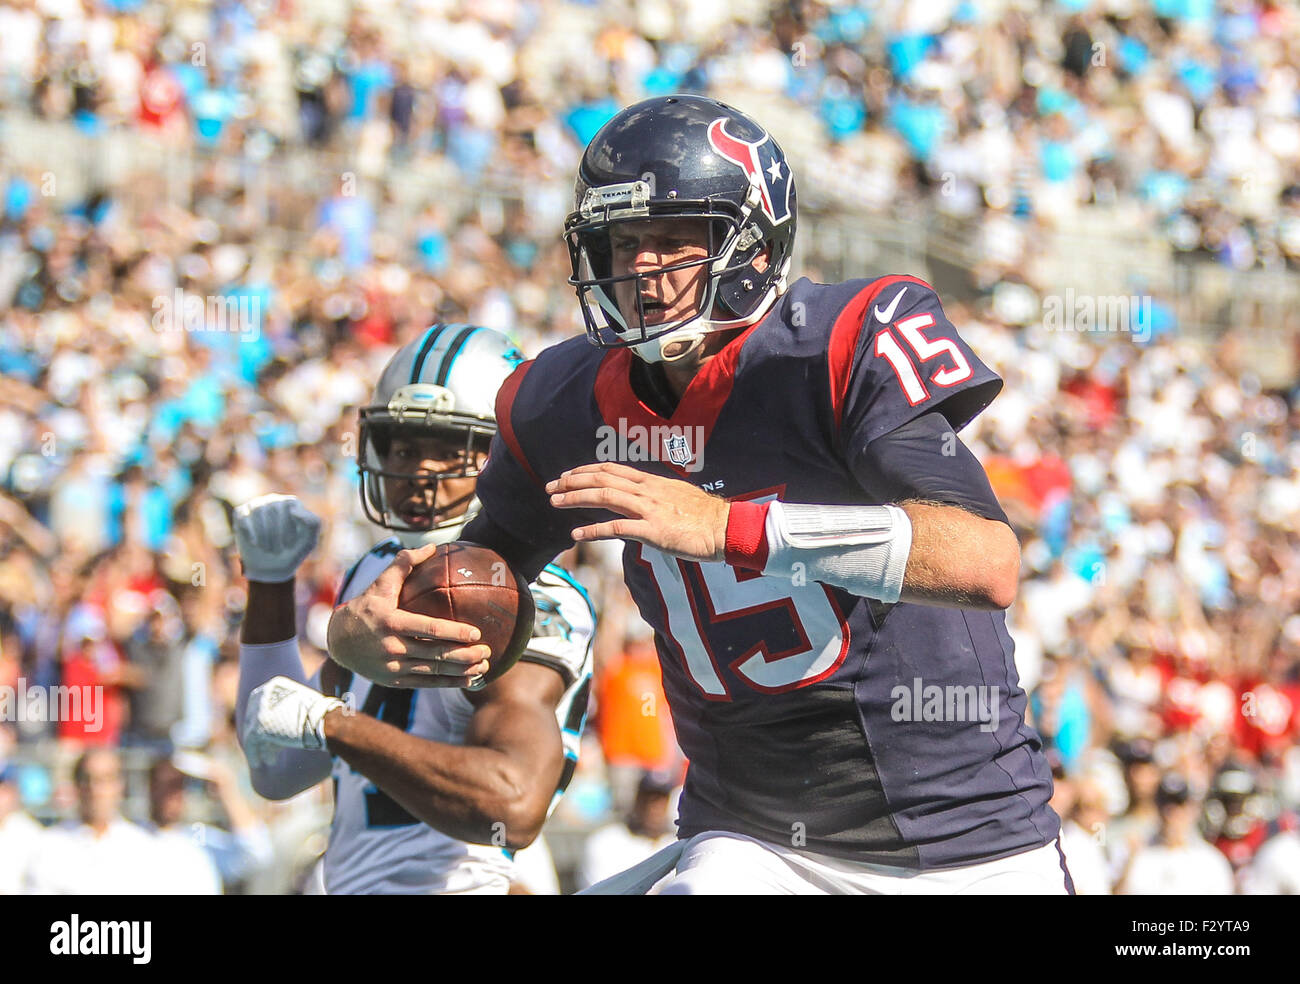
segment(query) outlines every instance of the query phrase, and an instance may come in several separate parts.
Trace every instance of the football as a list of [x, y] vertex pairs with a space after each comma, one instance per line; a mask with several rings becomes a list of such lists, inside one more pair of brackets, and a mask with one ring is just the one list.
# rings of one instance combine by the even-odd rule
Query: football
[[518, 661], [532, 636], [535, 613], [531, 591], [523, 577], [512, 570], [502, 557], [488, 548], [458, 541], [440, 546], [434, 555], [413, 569], [406, 579], [399, 596], [399, 607], [410, 612], [476, 625], [482, 634], [481, 642], [491, 648], [490, 668], [483, 681], [487, 684], [500, 677]]

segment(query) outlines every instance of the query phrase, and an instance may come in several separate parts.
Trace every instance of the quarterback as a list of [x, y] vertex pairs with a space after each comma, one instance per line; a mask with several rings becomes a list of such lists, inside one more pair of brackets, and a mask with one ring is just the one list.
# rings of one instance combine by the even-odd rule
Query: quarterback
[[[568, 573], [551, 563], [534, 572], [535, 633], [519, 665], [486, 686], [477, 685], [488, 655], [464, 626], [407, 613], [409, 629], [426, 637], [460, 634], [449, 652], [462, 662], [430, 656], [417, 671], [428, 690], [393, 687], [404, 680], [378, 669], [369, 679], [326, 661], [319, 675], [306, 682], [294, 632], [293, 572], [315, 545], [320, 521], [291, 496], [266, 496], [238, 508], [234, 527], [250, 591], [242, 633], [238, 722], [255, 787], [264, 797], [284, 799], [332, 776], [336, 804], [324, 865], [325, 888], [330, 894], [393, 893], [502, 893], [510, 889], [513, 852], [532, 841], [574, 772], [589, 690], [594, 614], [586, 593]], [[485, 327], [437, 324], [393, 355], [360, 419], [360, 462], [362, 504], [369, 519], [392, 532], [349, 570], [339, 591], [339, 605], [365, 592], [395, 601], [406, 574], [438, 544], [454, 541], [479, 508], [474, 485], [494, 432], [493, 404], [498, 386], [523, 358], [503, 335]], [[430, 654], [438, 647], [412, 642], [408, 650]]]
[[[652, 626], [678, 740], [691, 765], [680, 801], [677, 846], [617, 890], [640, 891], [661, 875], [661, 893], [1069, 893], [1041, 740], [1028, 724], [1004, 616], [1018, 589], [1019, 545], [982, 469], [955, 434], [992, 401], [1002, 384], [959, 337], [930, 285], [912, 276], [886, 276], [831, 285], [789, 280], [797, 212], [794, 180], [781, 148], [759, 124], [730, 106], [700, 96], [654, 98], [619, 112], [586, 147], [565, 232], [587, 335], [560, 343], [514, 371], [497, 398], [498, 433], [477, 490], [483, 509], [462, 535], [495, 549], [527, 577], [575, 541], [621, 538], [625, 580], [643, 618]], [[342, 623], [331, 631], [332, 658], [358, 669], [379, 665], [404, 632], [394, 619]], [[599, 435], [609, 430], [661, 437], [629, 464], [601, 459]]]

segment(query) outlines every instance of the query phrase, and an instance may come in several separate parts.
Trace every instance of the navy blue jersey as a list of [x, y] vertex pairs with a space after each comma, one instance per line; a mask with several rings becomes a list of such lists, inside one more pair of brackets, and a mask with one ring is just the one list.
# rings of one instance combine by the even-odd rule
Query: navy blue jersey
[[[690, 563], [630, 542], [623, 553], [626, 582], [643, 618], [653, 627], [677, 736], [690, 764], [680, 808], [679, 836], [721, 829], [850, 859], [921, 869], [952, 867], [1015, 854], [1051, 842], [1060, 825], [1048, 805], [1052, 785], [1038, 735], [1028, 725], [1003, 613], [899, 603], [891, 606], [815, 582], [800, 584], [719, 563]], [[922, 415], [937, 413], [958, 430], [992, 401], [1002, 383], [960, 339], [928, 284], [908, 276], [828, 285], [797, 281], [765, 319], [736, 338], [701, 370], [667, 420], [650, 411], [629, 384], [633, 355], [628, 349], [597, 350], [581, 337], [551, 347], [508, 379], [496, 406], [500, 432], [476, 490], [490, 522], [544, 554], [564, 550], [574, 527], [614, 518], [601, 510], [554, 510], [542, 486], [564, 470], [619, 454], [619, 459], [654, 473], [683, 479], [733, 500], [774, 498], [797, 503], [868, 504], [899, 500], [897, 476], [883, 476], [876, 441]], [[989, 498], [991, 515], [1001, 515], [986, 484], [959, 499]]]

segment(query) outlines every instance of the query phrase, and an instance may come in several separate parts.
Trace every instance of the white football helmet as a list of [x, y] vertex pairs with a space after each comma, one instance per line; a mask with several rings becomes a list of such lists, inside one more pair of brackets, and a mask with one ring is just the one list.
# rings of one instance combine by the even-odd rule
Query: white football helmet
[[[454, 501], [436, 506], [438, 485], [442, 479], [477, 478], [480, 460], [496, 431], [495, 404], [498, 388], [525, 357], [501, 331], [465, 324], [434, 324], [417, 339], [398, 350], [385, 367], [369, 405], [360, 410], [360, 453], [361, 499], [367, 519], [395, 533], [406, 548], [454, 541], [480, 507], [472, 491]], [[435, 456], [441, 460], [455, 455], [458, 465], [435, 473], [417, 464], [431, 456], [426, 449], [436, 446], [444, 449]], [[418, 443], [419, 453], [412, 454], [399, 445], [406, 462], [390, 460], [394, 440]]]

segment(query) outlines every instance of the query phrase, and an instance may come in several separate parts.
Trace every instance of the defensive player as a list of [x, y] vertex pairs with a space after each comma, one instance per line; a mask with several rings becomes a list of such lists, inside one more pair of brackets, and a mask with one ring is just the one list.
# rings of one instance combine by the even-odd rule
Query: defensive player
[[[319, 522], [295, 498], [268, 495], [237, 510], [236, 533], [250, 592], [242, 631], [239, 724], [257, 792], [272, 799], [289, 797], [333, 775], [336, 807], [323, 869], [328, 893], [504, 893], [511, 883], [513, 851], [531, 842], [574, 771], [589, 688], [594, 614], [585, 592], [565, 571], [548, 563], [532, 585], [537, 614], [535, 633], [521, 662], [490, 685], [460, 690], [488, 669], [485, 649], [463, 634], [451, 650], [466, 662], [436, 666], [439, 647], [413, 641], [408, 650], [430, 656], [417, 672], [443, 672], [440, 689], [393, 689], [327, 664], [306, 684], [294, 631], [293, 572], [315, 545]], [[505, 337], [492, 329], [436, 324], [390, 359], [360, 425], [362, 501], [368, 518], [395, 534], [375, 545], [347, 574], [338, 595], [341, 604], [367, 589], [395, 600], [407, 572], [434, 548], [413, 553], [401, 548], [451, 542], [479, 508], [474, 485], [495, 428], [492, 405], [500, 383], [523, 358]], [[456, 624], [407, 614], [413, 632], [435, 638]]]
[[[981, 467], [955, 434], [995, 397], [1002, 383], [961, 340], [930, 285], [906, 275], [820, 286], [804, 279], [787, 286], [796, 219], [794, 182], [784, 155], [766, 130], [737, 110], [700, 96], [649, 99], [614, 116], [584, 152], [566, 235], [588, 335], [552, 347], [511, 375], [497, 401], [499, 433], [477, 490], [484, 507], [464, 537], [493, 547], [527, 576], [574, 541], [622, 538], [626, 581], [644, 619], [653, 626], [678, 741], [691, 763], [680, 802], [678, 862], [662, 892], [1064, 892], [1070, 891], [1040, 738], [1028, 725], [1003, 612], [1018, 592], [1019, 546]], [[369, 622], [333, 620], [330, 654], [348, 666], [373, 666], [402, 635], [400, 627], [373, 612]], [[609, 460], [611, 448], [634, 449], [637, 467]]]

